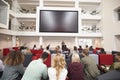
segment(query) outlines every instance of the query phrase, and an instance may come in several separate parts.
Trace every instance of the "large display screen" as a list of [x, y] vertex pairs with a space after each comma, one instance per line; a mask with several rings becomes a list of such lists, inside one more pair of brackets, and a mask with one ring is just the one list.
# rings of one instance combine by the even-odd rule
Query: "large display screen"
[[68, 10], [70, 11], [66, 10], [40, 10], [39, 16], [40, 14], [39, 22], [40, 20], [39, 25], [39, 32], [43, 32], [58, 33], [78, 33], [78, 11], [74, 11], [70, 10], [72, 11]]

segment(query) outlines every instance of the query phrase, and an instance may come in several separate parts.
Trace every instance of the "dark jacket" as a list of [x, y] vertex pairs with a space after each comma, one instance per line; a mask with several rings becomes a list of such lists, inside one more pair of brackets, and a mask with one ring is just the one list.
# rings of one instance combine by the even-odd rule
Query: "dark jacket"
[[69, 80], [84, 80], [83, 67], [81, 63], [79, 62], [74, 62], [68, 65], [68, 76]]
[[97, 80], [120, 80], [120, 71], [114, 70], [111, 71], [106, 73], [102, 75], [98, 76]]

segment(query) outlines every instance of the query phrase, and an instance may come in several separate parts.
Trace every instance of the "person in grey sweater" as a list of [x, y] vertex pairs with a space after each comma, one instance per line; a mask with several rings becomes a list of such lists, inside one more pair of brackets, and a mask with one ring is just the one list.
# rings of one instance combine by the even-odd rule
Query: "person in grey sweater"
[[82, 63], [84, 67], [83, 71], [84, 69], [85, 80], [96, 80], [97, 76], [101, 73], [100, 72], [97, 67], [97, 65], [94, 59], [90, 56], [89, 55], [89, 51], [87, 49], [83, 49], [83, 56], [85, 56], [81, 59], [81, 63]]
[[24, 68], [22, 64], [24, 60], [24, 56], [21, 52], [17, 51], [11, 51], [7, 56], [4, 61], [5, 65], [5, 66], [2, 77], [1, 76], [1, 80], [21, 80], [19, 76], [24, 74]]

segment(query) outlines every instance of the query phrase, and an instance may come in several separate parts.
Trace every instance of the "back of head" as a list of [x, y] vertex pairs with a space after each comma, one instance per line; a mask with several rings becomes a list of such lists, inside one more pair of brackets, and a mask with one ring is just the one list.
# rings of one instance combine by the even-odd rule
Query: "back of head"
[[75, 45], [74, 48], [75, 52], [77, 49], [77, 47]]
[[52, 67], [56, 69], [56, 74], [57, 80], [58, 80], [59, 76], [59, 75], [61, 71], [65, 66], [66, 62], [65, 64], [65, 59], [64, 58], [61, 54], [57, 54], [53, 57], [52, 62]]
[[61, 54], [57, 54], [53, 57], [52, 62], [52, 67], [57, 68], [57, 67], [64, 68], [66, 63], [65, 64], [65, 59], [64, 58]]
[[72, 56], [72, 62], [80, 62], [80, 58], [78, 54], [76, 53], [75, 52]]
[[120, 62], [120, 53], [119, 52], [115, 54], [115, 57], [116, 61]]
[[5, 59], [4, 63], [11, 66], [16, 66], [23, 63], [24, 59], [24, 55], [19, 51], [11, 51], [7, 56]]
[[49, 54], [47, 52], [43, 52], [43, 54], [41, 56], [42, 59], [44, 60], [48, 58]]
[[83, 55], [84, 53], [87, 57], [89, 54], [89, 50], [87, 49], [83, 49]]

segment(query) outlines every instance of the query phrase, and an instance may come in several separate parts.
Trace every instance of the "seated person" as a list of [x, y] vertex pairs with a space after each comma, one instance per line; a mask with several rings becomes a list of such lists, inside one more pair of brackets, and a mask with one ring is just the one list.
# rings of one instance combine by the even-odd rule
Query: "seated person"
[[31, 61], [27, 68], [26, 69], [24, 74], [21, 80], [40, 80], [42, 79], [40, 78], [47, 79], [47, 75], [48, 77], [47, 72], [47, 66], [42, 62], [46, 61], [49, 55], [47, 52], [43, 52], [43, 53], [39, 59]]
[[97, 65], [94, 59], [90, 56], [89, 57], [89, 53], [88, 49], [84, 49], [83, 52], [83, 56], [85, 56], [81, 59], [81, 63], [82, 63], [84, 67], [83, 71], [84, 69], [85, 79], [86, 80], [96, 80], [97, 77], [100, 73], [97, 67]]
[[110, 67], [110, 71], [102, 75], [98, 76], [97, 80], [120, 80], [120, 62], [117, 62], [112, 65], [112, 70]]
[[65, 80], [67, 76], [67, 72], [68, 73], [66, 68], [65, 67], [66, 63], [64, 57], [60, 54], [56, 54], [52, 59], [52, 65], [49, 69], [48, 67], [48, 72], [49, 80]]
[[101, 48], [99, 54], [106, 54], [106, 50], [105, 52], [104, 48]]
[[[77, 53], [73, 53], [72, 58], [72, 64], [71, 62], [68, 66], [68, 76], [69, 80], [84, 80], [83, 66], [80, 62], [80, 58], [78, 54]], [[78, 74], [79, 74], [79, 75], [78, 76]]]
[[120, 63], [120, 53], [116, 53], [115, 56], [116, 62], [115, 62], [110, 66], [110, 70], [114, 70], [117, 64]]
[[24, 68], [22, 64], [24, 60], [24, 55], [19, 51], [11, 51], [7, 56], [4, 61], [5, 65], [5, 66], [2, 77], [1, 76], [1, 80], [21, 80], [21, 77], [23, 76], [20, 76], [24, 74]]

